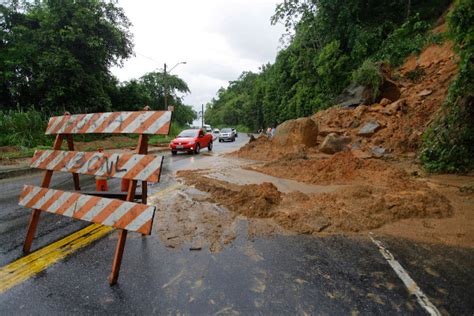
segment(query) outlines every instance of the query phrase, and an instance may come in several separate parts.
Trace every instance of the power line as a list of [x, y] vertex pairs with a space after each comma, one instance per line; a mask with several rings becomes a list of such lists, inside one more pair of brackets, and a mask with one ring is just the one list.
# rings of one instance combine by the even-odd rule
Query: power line
[[161, 65], [164, 63], [160, 62], [159, 62], [150, 57], [149, 57], [138, 52], [136, 52], [136, 54], [141, 56], [154, 62]]

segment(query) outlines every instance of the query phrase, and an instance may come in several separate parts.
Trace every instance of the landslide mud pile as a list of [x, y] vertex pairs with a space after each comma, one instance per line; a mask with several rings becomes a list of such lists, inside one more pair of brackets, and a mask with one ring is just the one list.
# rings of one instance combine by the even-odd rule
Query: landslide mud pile
[[[205, 171], [182, 171], [177, 174], [188, 184], [193, 185], [199, 190], [209, 193], [208, 201], [222, 205], [237, 215], [243, 215], [249, 218], [264, 218], [273, 220], [280, 226], [289, 231], [306, 234], [325, 232], [331, 233], [364, 231], [380, 227], [384, 225], [401, 219], [412, 218], [432, 217], [439, 218], [451, 215], [452, 209], [448, 200], [430, 188], [424, 183], [411, 180], [400, 169], [394, 172], [401, 173], [402, 177], [393, 181], [388, 178], [378, 179], [379, 185], [350, 182], [353, 176], [348, 178], [343, 174], [338, 175], [333, 173], [332, 177], [351, 184], [330, 193], [321, 193], [305, 194], [300, 192], [282, 193], [271, 183], [239, 185], [207, 177]], [[373, 175], [364, 178], [369, 183], [378, 177], [379, 166], [375, 166]], [[341, 162], [347, 162], [347, 157], [342, 157]]]
[[[311, 117], [287, 121], [278, 127], [275, 137], [270, 140], [263, 136], [259, 137], [256, 142], [249, 143], [234, 154], [238, 157], [247, 159], [268, 161], [278, 159], [285, 155], [299, 153], [306, 153], [310, 154], [320, 151], [326, 153], [332, 153], [344, 150], [352, 150], [363, 156], [381, 156], [391, 154], [397, 155], [409, 153], [415, 154], [420, 148], [422, 134], [438, 112], [446, 97], [450, 83], [457, 71], [456, 58], [452, 48], [452, 43], [448, 41], [441, 45], [432, 45], [427, 48], [418, 56], [413, 55], [407, 59], [403, 66], [396, 70], [384, 69], [384, 75], [391, 84], [386, 87], [382, 86], [382, 94], [393, 99], [383, 98], [377, 103], [367, 105], [363, 104], [353, 108], [334, 107], [317, 113]], [[302, 122], [314, 121], [317, 131], [302, 128]], [[329, 151], [324, 143], [328, 137], [336, 140], [329, 143]], [[393, 89], [398, 89], [399, 93], [394, 93]]]
[[259, 136], [256, 140], [251, 142], [230, 155], [247, 159], [268, 161], [269, 160], [277, 159], [283, 156], [306, 152], [308, 149], [313, 148], [318, 145], [318, 135], [319, 131], [317, 123], [311, 118], [300, 118], [298, 119], [286, 121], [276, 128], [275, 136], [271, 139], [270, 139], [263, 135]]
[[350, 151], [346, 152], [340, 152], [326, 159], [308, 159], [305, 157], [289, 156], [285, 159], [280, 159], [265, 163], [247, 167], [249, 169], [268, 174], [273, 176], [296, 180], [312, 184], [326, 185], [327, 184], [346, 184], [354, 182], [368, 182], [379, 185], [384, 184], [390, 179], [389, 186], [400, 181], [407, 181], [409, 177], [405, 171], [391, 165], [385, 161], [373, 159], [361, 159], [357, 157]]
[[[393, 76], [398, 78], [397, 83], [400, 90], [400, 96], [398, 100], [383, 99], [380, 103], [359, 106], [354, 109], [331, 108], [327, 110], [316, 113], [312, 118], [320, 124], [320, 136], [325, 136], [331, 133], [349, 136], [352, 140], [353, 148], [359, 148], [370, 153], [374, 146], [383, 147], [387, 152], [398, 153], [416, 152], [420, 147], [422, 134], [440, 108], [446, 97], [450, 83], [457, 71], [455, 56], [450, 42], [446, 42], [442, 46], [433, 45], [424, 50], [419, 56], [411, 56], [399, 70], [394, 72]], [[371, 133], [361, 134], [361, 129], [372, 121], [379, 126]]]
[[187, 184], [194, 185], [198, 190], [209, 193], [212, 197], [212, 201], [217, 202], [225, 206], [235, 213], [249, 217], [267, 218], [272, 216], [271, 211], [275, 206], [280, 204], [281, 200], [281, 194], [273, 184], [268, 182], [258, 185], [254, 184], [246, 185], [236, 185], [227, 182], [209, 178], [204, 176], [202, 171], [179, 171], [177, 175], [185, 179]]
[[[452, 216], [453, 210], [450, 201], [420, 178], [405, 171], [398, 162], [403, 161], [411, 167], [420, 147], [422, 134], [438, 112], [447, 95], [449, 85], [457, 70], [456, 61], [450, 41], [440, 45], [433, 45], [427, 48], [418, 56], [411, 56], [399, 70], [384, 69], [385, 82], [389, 83], [381, 87], [383, 99], [374, 104], [363, 104], [352, 108], [334, 107], [317, 113], [311, 117], [286, 122], [279, 126], [273, 139], [262, 136], [232, 154], [237, 157], [262, 161], [245, 168], [277, 177], [295, 180], [316, 185], [342, 186], [333, 192], [308, 194], [298, 193], [280, 194], [280, 200], [274, 199], [265, 209], [265, 216], [270, 217], [286, 229], [300, 233], [337, 232], [353, 232], [369, 230], [403, 219], [414, 218], [439, 218]], [[213, 200], [235, 211], [232, 201], [208, 189]], [[238, 191], [249, 189], [234, 187], [225, 193], [231, 195]], [[246, 212], [246, 216], [262, 216], [257, 212]], [[260, 187], [252, 187], [256, 192]]]

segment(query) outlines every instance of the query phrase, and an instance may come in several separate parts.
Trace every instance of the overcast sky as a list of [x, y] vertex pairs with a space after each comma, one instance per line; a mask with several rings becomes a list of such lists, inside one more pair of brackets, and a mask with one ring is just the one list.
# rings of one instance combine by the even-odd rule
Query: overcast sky
[[185, 103], [193, 106], [195, 110], [200, 110], [200, 105], [205, 104], [213, 98], [220, 87], [226, 87], [229, 80], [234, 80], [245, 70], [258, 71], [258, 67], [265, 63], [274, 61], [283, 29], [282, 25], [270, 25], [270, 18], [273, 14], [276, 4], [283, 0], [158, 0], [119, 0], [119, 4], [123, 9], [133, 25], [130, 31], [134, 34], [135, 56], [127, 60], [122, 68], [113, 68], [112, 72], [122, 81], [138, 78], [148, 72], [163, 68], [163, 63], [167, 62], [168, 70], [179, 62], [186, 60], [187, 64], [177, 66], [172, 72], [188, 82], [191, 93], [184, 98]]

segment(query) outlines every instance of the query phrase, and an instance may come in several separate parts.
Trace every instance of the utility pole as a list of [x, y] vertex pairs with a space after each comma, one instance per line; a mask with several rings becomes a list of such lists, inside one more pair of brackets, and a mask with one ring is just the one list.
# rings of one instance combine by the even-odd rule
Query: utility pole
[[202, 103], [201, 118], [201, 126], [203, 129], [204, 121], [204, 106]]
[[185, 64], [188, 62], [184, 61], [183, 62], [179, 62], [170, 69], [169, 72], [167, 72], [167, 65], [168, 64], [164, 63], [164, 76], [163, 80], [164, 86], [164, 102], [165, 106], [164, 110], [168, 110], [168, 89], [169, 91], [168, 82], [168, 73], [172, 72], [174, 68], [181, 64]]
[[168, 108], [168, 102], [167, 100], [168, 96], [168, 92], [167, 75], [167, 66], [165, 62], [164, 65], [164, 103], [165, 105], [164, 110], [166, 111]]

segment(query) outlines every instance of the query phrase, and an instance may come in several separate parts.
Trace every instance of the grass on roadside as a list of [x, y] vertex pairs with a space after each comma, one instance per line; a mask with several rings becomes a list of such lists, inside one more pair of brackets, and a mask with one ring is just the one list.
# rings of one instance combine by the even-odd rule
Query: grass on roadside
[[[136, 148], [138, 141], [138, 135], [131, 135], [74, 135], [75, 147], [76, 150], [85, 151], [96, 151], [100, 148], [107, 150], [108, 149]], [[17, 150], [13, 149], [5, 152], [0, 152], [0, 161], [32, 157], [37, 149], [38, 150], [52, 149], [52, 145], [38, 145], [30, 147], [14, 144], [8, 144], [10, 146], [19, 148]], [[179, 132], [188, 127], [172, 124], [169, 135], [152, 135], [149, 139], [149, 145], [156, 146], [167, 146], [169, 143]], [[49, 144], [53, 144], [54, 137], [49, 136], [45, 136], [44, 143]], [[67, 150], [67, 145], [64, 143], [62, 147], [63, 150]]]

